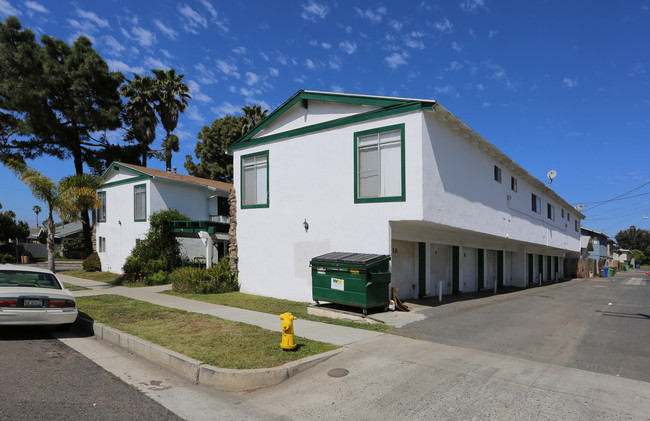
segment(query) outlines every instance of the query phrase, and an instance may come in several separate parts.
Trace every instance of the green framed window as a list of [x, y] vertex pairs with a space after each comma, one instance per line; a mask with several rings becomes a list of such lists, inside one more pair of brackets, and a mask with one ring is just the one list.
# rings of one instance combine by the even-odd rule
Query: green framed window
[[137, 222], [146, 221], [146, 185], [144, 184], [134, 186], [134, 221]]
[[540, 214], [541, 214], [541, 198], [538, 196], [532, 193], [531, 198], [531, 207], [532, 211], [536, 212]]
[[97, 193], [99, 198], [100, 204], [98, 208], [97, 209], [97, 221], [100, 222], [106, 222], [106, 193], [107, 192], [103, 191]]
[[269, 155], [267, 150], [259, 153], [244, 155], [241, 158], [241, 184], [242, 198], [241, 209], [269, 207]]
[[354, 187], [355, 203], [405, 201], [405, 124], [398, 124], [354, 133], [354, 164], [355, 182]]
[[498, 182], [498, 183], [502, 183], [502, 173], [501, 168], [495, 165], [494, 166], [494, 180]]

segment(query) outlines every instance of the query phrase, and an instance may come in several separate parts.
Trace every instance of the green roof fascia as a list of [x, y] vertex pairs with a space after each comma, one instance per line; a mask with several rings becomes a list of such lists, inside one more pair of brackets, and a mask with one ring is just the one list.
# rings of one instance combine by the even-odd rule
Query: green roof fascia
[[236, 150], [270, 142], [320, 131], [366, 121], [382, 118], [388, 116], [420, 110], [432, 106], [435, 102], [428, 102], [415, 101], [411, 102], [403, 102], [396, 105], [349, 116], [288, 131], [251, 140], [245, 141], [242, 139], [230, 147], [229, 153]]
[[372, 97], [357, 95], [315, 92], [300, 90], [273, 111], [270, 115], [251, 130], [233, 143], [227, 152], [231, 154], [233, 150], [241, 148], [238, 144], [246, 142], [298, 102], [301, 102], [301, 106], [306, 109], [309, 100], [314, 100], [330, 102], [335, 102], [386, 107], [408, 103], [411, 101], [385, 97]]
[[122, 180], [114, 182], [101, 184], [101, 187], [109, 187], [117, 185], [126, 184], [137, 181], [149, 179], [154, 178], [150, 175], [135, 169], [113, 162], [104, 172], [101, 176], [102, 179], [105, 179], [106, 177], [112, 169], [122, 169], [136, 175], [136, 177], [126, 180]]

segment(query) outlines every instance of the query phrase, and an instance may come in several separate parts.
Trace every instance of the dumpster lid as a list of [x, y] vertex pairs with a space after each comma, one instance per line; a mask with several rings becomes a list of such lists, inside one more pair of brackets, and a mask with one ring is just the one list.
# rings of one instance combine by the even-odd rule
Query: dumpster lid
[[387, 255], [360, 253], [342, 252], [332, 252], [320, 256], [314, 257], [311, 262], [338, 263], [364, 265], [370, 264], [390, 257]]

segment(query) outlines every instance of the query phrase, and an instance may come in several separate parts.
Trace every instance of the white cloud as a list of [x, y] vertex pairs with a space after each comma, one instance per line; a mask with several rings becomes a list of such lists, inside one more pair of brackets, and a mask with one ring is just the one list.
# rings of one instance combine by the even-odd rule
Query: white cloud
[[406, 65], [407, 63], [406, 58], [408, 58], [408, 54], [407, 52], [399, 53], [396, 52], [391, 55], [385, 58], [384, 60], [386, 61], [390, 68], [394, 70], [401, 65]]
[[137, 67], [131, 66], [121, 61], [117, 60], [107, 59], [106, 62], [112, 71], [117, 71], [125, 73], [136, 73], [141, 74], [145, 72], [145, 69], [142, 67]]
[[330, 43], [322, 42], [321, 45], [324, 49], [329, 49], [331, 48], [331, 44]]
[[344, 52], [349, 55], [353, 54], [356, 50], [357, 46], [356, 43], [353, 43], [348, 41], [344, 41], [339, 44], [340, 49]]
[[215, 8], [206, 0], [201, 0], [201, 4], [207, 9], [211, 16], [213, 20], [217, 18], [218, 16], [218, 14]]
[[485, 0], [463, 0], [460, 4], [460, 8], [464, 11], [470, 13], [477, 13], [481, 10], [488, 10], [485, 4]]
[[196, 82], [193, 80], [189, 80], [188, 79], [187, 84], [189, 86], [191, 95], [193, 100], [198, 100], [196, 101], [207, 103], [212, 102], [212, 98], [200, 92], [200, 85]]
[[156, 43], [156, 35], [152, 32], [141, 27], [142, 26], [137, 26], [137, 20], [131, 29], [131, 33], [133, 37], [141, 46], [145, 47], [149, 47]]
[[199, 75], [199, 81], [204, 84], [212, 84], [216, 83], [216, 77], [213, 71], [209, 69], [202, 63], [198, 63], [193, 67], [198, 71]]
[[199, 34], [199, 29], [207, 29], [207, 19], [201, 14], [193, 9], [187, 4], [182, 5], [177, 7], [182, 17], [184, 29], [188, 32], [195, 34]]
[[457, 52], [461, 52], [463, 48], [463, 45], [458, 43], [455, 40], [451, 45], [452, 49]]
[[565, 77], [562, 82], [563, 82], [564, 85], [569, 88], [573, 88], [577, 86], [578, 84], [577, 80], [573, 79], [570, 79]]
[[275, 77], [279, 76], [279, 70], [275, 68], [269, 68], [269, 73], [271, 76], [275, 76]]
[[[204, 121], [204, 118], [200, 111], [198, 107], [190, 105], [185, 112], [189, 119], [200, 122]], [[192, 95], [193, 99], [196, 99], [196, 95]]]
[[144, 64], [149, 67], [153, 69], [161, 69], [165, 70], [173, 68], [169, 64], [162, 61], [156, 58], [149, 56], [147, 56], [144, 61]]
[[242, 55], [247, 53], [247, 51], [246, 47], [242, 46], [238, 47], [231, 50], [234, 52], [234, 53]]
[[154, 19], [153, 21], [155, 26], [159, 30], [170, 39], [175, 41], [178, 37], [178, 32], [163, 23], [158, 19]]
[[26, 7], [34, 11], [42, 13], [50, 13], [50, 11], [40, 3], [33, 1], [26, 1], [25, 4]]
[[210, 108], [210, 110], [219, 117], [227, 115], [234, 115], [240, 113], [242, 107], [239, 105], [234, 105], [229, 102], [225, 102], [219, 106]]
[[488, 102], [483, 102], [482, 105], [483, 108], [487, 108], [490, 107], [491, 104]]
[[424, 49], [424, 45], [420, 38], [422, 38], [424, 34], [420, 32], [412, 31], [407, 37], [405, 41], [406, 45], [410, 48], [419, 49]]
[[77, 16], [85, 20], [93, 23], [97, 26], [101, 28], [106, 28], [110, 26], [108, 20], [100, 18], [93, 12], [84, 11], [84, 10], [77, 8], [76, 11]]
[[357, 14], [361, 17], [369, 20], [374, 23], [380, 23], [383, 19], [383, 18], [387, 13], [387, 9], [384, 7], [379, 7], [374, 10], [370, 9], [363, 10], [355, 7], [354, 9]]
[[452, 30], [453, 26], [451, 22], [446, 18], [445, 18], [441, 21], [439, 21], [434, 24], [434, 28], [441, 32], [449, 32]]
[[454, 90], [452, 86], [448, 84], [442, 87], [436, 87], [434, 88], [434, 92], [436, 95], [447, 94], [451, 93]]
[[646, 73], [646, 69], [644, 65], [640, 63], [636, 63], [633, 67], [629, 75], [633, 77], [642, 75]]
[[228, 61], [218, 59], [217, 61], [216, 59], [216, 65], [219, 70], [226, 75], [235, 77], [238, 79], [240, 78], [240, 74], [237, 71], [237, 67], [235, 64], [227, 62]]
[[462, 69], [464, 66], [460, 62], [456, 61], [452, 61], [445, 69], [447, 71], [456, 71]]
[[251, 86], [259, 82], [260, 80], [260, 76], [254, 73], [250, 72], [246, 72], [245, 76], [246, 78], [246, 83], [250, 86]]
[[316, 67], [315, 63], [310, 59], [306, 59], [305, 62], [305, 66], [311, 70], [314, 70]]
[[307, 3], [302, 5], [302, 11], [301, 16], [303, 19], [315, 22], [317, 18], [324, 19], [329, 12], [329, 8], [327, 5], [323, 4], [311, 0]]
[[0, 15], [7, 16], [17, 16], [21, 15], [21, 12], [10, 4], [8, 1], [4, 0], [0, 0]]
[[395, 32], [400, 32], [403, 27], [403, 24], [400, 22], [394, 20], [390, 22], [389, 25]]
[[106, 45], [109, 49], [108, 53], [114, 55], [118, 55], [123, 51], [127, 49], [113, 37], [109, 35], [106, 36], [102, 37], [102, 40]]
[[171, 60], [171, 59], [175, 58], [170, 52], [164, 49], [161, 49], [159, 50], [166, 58]]
[[337, 92], [341, 93], [344, 92], [343, 88], [341, 86], [337, 85], [331, 85], [331, 88], [330, 88], [332, 92]]
[[329, 65], [330, 69], [336, 70], [340, 70], [342, 66], [342, 61], [339, 56], [333, 55], [331, 55], [329, 61]]

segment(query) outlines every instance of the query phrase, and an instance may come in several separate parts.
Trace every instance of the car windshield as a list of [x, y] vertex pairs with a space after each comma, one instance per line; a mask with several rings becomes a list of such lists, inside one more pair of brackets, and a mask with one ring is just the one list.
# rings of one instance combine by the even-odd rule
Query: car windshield
[[30, 271], [0, 270], [0, 288], [7, 287], [28, 287], [43, 288], [62, 289], [54, 275], [46, 273]]

